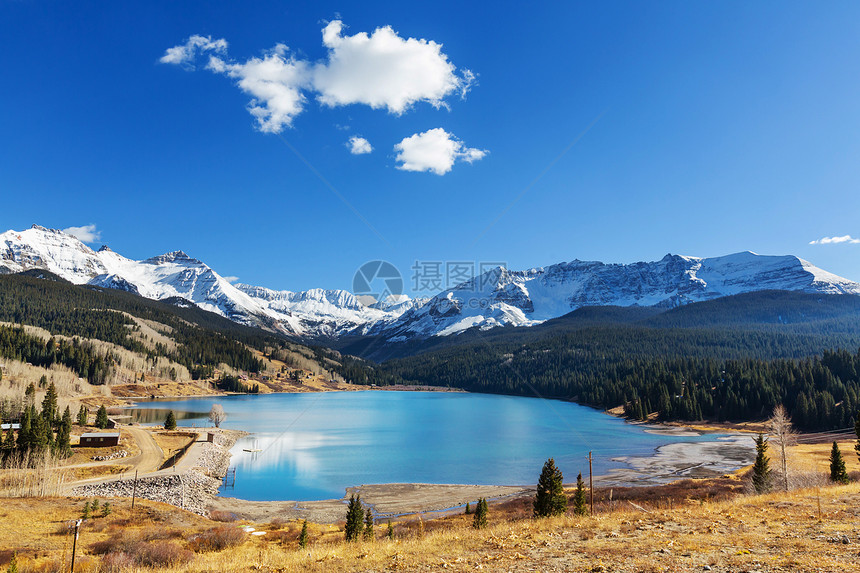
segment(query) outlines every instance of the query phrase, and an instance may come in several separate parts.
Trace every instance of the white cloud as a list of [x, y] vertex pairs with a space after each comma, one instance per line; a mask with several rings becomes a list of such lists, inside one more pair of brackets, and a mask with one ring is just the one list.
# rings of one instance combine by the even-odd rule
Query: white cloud
[[227, 40], [197, 35], [192, 36], [183, 44], [168, 49], [159, 61], [194, 69], [197, 60], [208, 54], [207, 70], [235, 79], [237, 86], [252, 97], [247, 109], [257, 119], [257, 126], [262, 132], [278, 133], [291, 125], [294, 118], [302, 112], [306, 99], [305, 92], [315, 92], [321, 104], [333, 107], [352, 104], [363, 104], [399, 115], [418, 102], [425, 101], [438, 108], [446, 106], [444, 98], [456, 93], [463, 97], [474, 82], [474, 74], [468, 70], [458, 70], [441, 51], [442, 45], [429, 40], [401, 37], [389, 26], [378, 28], [370, 34], [360, 33], [350, 36], [342, 35], [343, 23], [336, 19], [323, 29], [323, 45], [329, 49], [327, 61], [314, 63], [289, 56], [287, 46], [278, 44], [261, 58], [255, 57], [241, 63], [227, 57]]
[[367, 154], [371, 153], [373, 149], [368, 140], [362, 137], [356, 136], [351, 136], [348, 142], [347, 146], [352, 154], [356, 155]]
[[93, 243], [101, 240], [101, 232], [97, 230], [95, 224], [91, 224], [79, 227], [70, 227], [62, 230], [65, 233], [73, 236], [85, 243]]
[[456, 68], [441, 51], [442, 45], [429, 40], [411, 38], [403, 39], [389, 26], [379, 27], [369, 35], [363, 32], [350, 36], [342, 36], [343, 24], [337, 19], [323, 29], [323, 44], [329, 49], [328, 62], [314, 66], [313, 87], [319, 92], [318, 99], [324, 104], [332, 107], [360, 103], [365, 104], [375, 109], [387, 109], [390, 113], [401, 114], [417, 102], [426, 101], [438, 108], [445, 105], [444, 98], [453, 93], [466, 94], [474, 79], [474, 74], [466, 69], [458, 76]]
[[232, 284], [237, 282], [239, 281], [239, 277], [233, 276], [225, 276], [221, 277], [224, 279], [228, 282]]
[[810, 241], [809, 245], [837, 244], [841, 243], [860, 244], [860, 239], [851, 237], [853, 236], [845, 235], [843, 236], [825, 237], [816, 240]]
[[279, 133], [286, 127], [290, 126], [294, 117], [301, 113], [306, 98], [300, 91], [307, 81], [307, 63], [286, 56], [287, 48], [280, 44], [263, 58], [252, 58], [242, 64], [228, 62], [211, 55], [207, 68], [216, 73], [222, 73], [237, 80], [237, 84], [242, 91], [252, 96], [247, 110], [256, 118], [260, 131], [270, 133]]
[[217, 53], [226, 53], [228, 43], [223, 39], [212, 40], [211, 36], [192, 35], [185, 44], [173, 47], [166, 50], [165, 55], [158, 60], [162, 63], [174, 64], [187, 66], [193, 69], [193, 63], [197, 56], [198, 52], [209, 51], [213, 51]]
[[449, 172], [457, 161], [472, 162], [481, 159], [489, 152], [475, 148], [468, 148], [459, 140], [441, 128], [437, 128], [405, 138], [393, 147], [396, 152], [397, 169], [409, 171], [427, 171], [442, 175]]

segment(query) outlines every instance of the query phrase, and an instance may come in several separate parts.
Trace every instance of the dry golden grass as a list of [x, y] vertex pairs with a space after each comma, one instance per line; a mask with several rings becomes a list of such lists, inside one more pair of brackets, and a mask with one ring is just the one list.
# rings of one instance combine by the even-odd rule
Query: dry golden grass
[[198, 436], [197, 433], [177, 431], [160, 431], [151, 433], [156, 442], [162, 450], [166, 459], [177, 451], [183, 448], [196, 440]]
[[[828, 442], [821, 444], [802, 444], [790, 447], [787, 457], [790, 460], [795, 459], [800, 460], [804, 468], [829, 475], [830, 467], [830, 457], [832, 442]], [[854, 448], [857, 443], [856, 440], [842, 440], [837, 442], [846, 466], [848, 473], [855, 472], [860, 472], [860, 460]]]
[[[157, 569], [184, 572], [223, 571], [292, 571], [327, 572], [404, 570], [409, 571], [614, 571], [619, 572], [702, 571], [706, 565], [716, 571], [857, 571], [860, 530], [860, 483], [851, 485], [717, 501], [677, 498], [672, 509], [654, 509], [655, 504], [641, 504], [647, 512], [619, 504], [614, 511], [583, 518], [567, 516], [541, 520], [523, 518], [503, 506], [490, 505], [490, 526], [485, 530], [473, 530], [468, 516], [459, 515], [430, 522], [398, 522], [394, 541], [385, 538], [386, 524], [377, 524], [375, 541], [345, 544], [339, 527], [309, 524], [311, 545], [303, 551], [297, 547], [300, 522], [254, 525], [268, 533], [260, 537], [247, 536], [241, 545], [226, 550], [197, 553], [189, 563]], [[23, 572], [68, 559], [70, 538], [64, 524], [77, 516], [85, 500], [46, 499], [42, 500], [4, 500], [0, 515], [6, 527], [0, 528], [0, 548], [18, 551]], [[112, 544], [170, 539], [183, 548], [195, 534], [224, 526], [164, 505], [144, 502], [131, 515], [127, 500], [115, 500], [113, 515], [88, 521], [79, 541], [80, 554], [109, 550]], [[90, 554], [89, 565], [94, 567], [102, 557]], [[132, 572], [154, 570], [133, 566], [122, 570]]]

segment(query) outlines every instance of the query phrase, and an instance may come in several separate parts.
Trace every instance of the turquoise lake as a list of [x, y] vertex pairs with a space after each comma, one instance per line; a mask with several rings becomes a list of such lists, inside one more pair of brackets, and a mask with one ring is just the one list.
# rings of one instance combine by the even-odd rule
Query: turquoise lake
[[[588, 407], [560, 401], [482, 394], [434, 392], [365, 391], [354, 392], [248, 395], [139, 403], [131, 412], [142, 423], [163, 423], [168, 408], [176, 412], [180, 426], [208, 426], [207, 415], [214, 402], [223, 405], [228, 417], [221, 427], [248, 431], [252, 434], [238, 441], [232, 451], [231, 468], [236, 467], [236, 484], [222, 494], [249, 500], [317, 500], [343, 497], [346, 486], [392, 482], [519, 485], [534, 484], [546, 459], [553, 456], [568, 482], [575, 482], [577, 473], [588, 474], [587, 453], [593, 450], [595, 476], [625, 465], [611, 460], [620, 456], [648, 456], [665, 443], [715, 441], [718, 435], [680, 437], [660, 435]], [[243, 452], [245, 448], [263, 450], [255, 453]]]

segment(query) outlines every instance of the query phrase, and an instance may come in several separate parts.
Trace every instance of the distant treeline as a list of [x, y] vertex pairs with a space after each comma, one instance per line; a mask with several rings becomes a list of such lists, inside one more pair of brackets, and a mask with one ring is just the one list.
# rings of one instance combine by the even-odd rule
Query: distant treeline
[[26, 362], [41, 367], [48, 368], [55, 364], [61, 364], [71, 369], [80, 377], [85, 378], [92, 384], [100, 385], [104, 383], [117, 359], [110, 351], [103, 357], [94, 351], [91, 345], [76, 338], [71, 341], [63, 339], [57, 340], [53, 338], [46, 341], [39, 337], [28, 335], [23, 328], [0, 326], [0, 357]]
[[[279, 343], [278, 339], [261, 330], [244, 327], [216, 315], [194, 308], [181, 308], [120, 291], [75, 286], [67, 283], [17, 275], [0, 276], [0, 321], [38, 326], [58, 335], [96, 339], [116, 344], [154, 360], [157, 356], [164, 356], [187, 367], [191, 371], [201, 372], [200, 366], [216, 367], [220, 362], [244, 371], [259, 372], [263, 364], [247, 346], [261, 349]], [[157, 343], [151, 349], [129, 335], [138, 325], [122, 312], [163, 324], [171, 328], [170, 336], [178, 343], [172, 351]], [[89, 364], [86, 376], [98, 384], [101, 376], [91, 376], [92, 357], [88, 355]], [[16, 351], [20, 354], [39, 355], [38, 351], [21, 347]], [[85, 358], [80, 356], [76, 365], [66, 364], [80, 372]], [[20, 339], [15, 344], [29, 346], [31, 341]]]
[[234, 376], [226, 375], [220, 378], [216, 383], [217, 388], [223, 391], [239, 393], [247, 393], [254, 394], [259, 393], [259, 384], [246, 384], [239, 378]]
[[860, 355], [845, 351], [820, 351], [821, 338], [809, 333], [723, 329], [659, 328], [625, 325], [584, 325], [572, 330], [554, 331], [547, 336], [524, 343], [517, 339], [531, 335], [516, 333], [512, 342], [500, 336], [383, 363], [382, 368], [393, 377], [428, 385], [459, 387], [472, 391], [564, 399], [605, 409], [623, 405], [629, 417], [641, 418], [655, 412], [664, 420], [746, 420], [766, 417], [776, 404], [786, 405], [796, 425], [805, 430], [819, 430], [851, 426], [860, 406]]

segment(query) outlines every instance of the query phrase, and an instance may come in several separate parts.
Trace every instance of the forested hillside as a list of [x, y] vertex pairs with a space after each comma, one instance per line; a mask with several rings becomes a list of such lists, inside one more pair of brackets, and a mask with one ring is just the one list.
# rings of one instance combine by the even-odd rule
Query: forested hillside
[[472, 332], [460, 339], [460, 344], [386, 362], [384, 366], [392, 375], [423, 384], [461, 387], [473, 391], [562, 398], [606, 409], [624, 404], [630, 417], [640, 418], [656, 411], [663, 420], [744, 420], [764, 417], [779, 402], [790, 410], [799, 428], [822, 429], [849, 426], [860, 405], [860, 355], [860, 298], [770, 292], [731, 297], [657, 313], [653, 309], [587, 308], [531, 329], [499, 329], [488, 333]]

